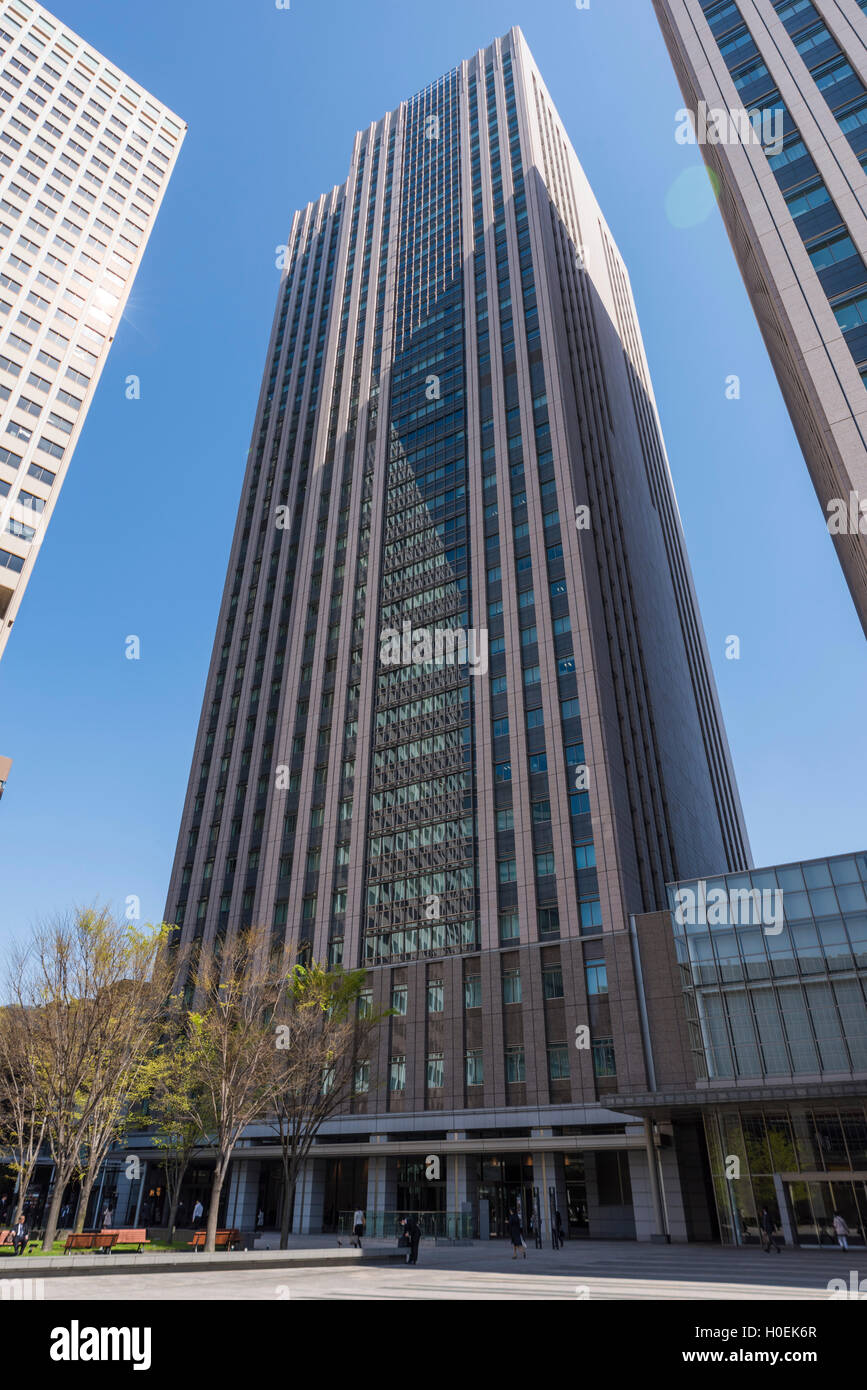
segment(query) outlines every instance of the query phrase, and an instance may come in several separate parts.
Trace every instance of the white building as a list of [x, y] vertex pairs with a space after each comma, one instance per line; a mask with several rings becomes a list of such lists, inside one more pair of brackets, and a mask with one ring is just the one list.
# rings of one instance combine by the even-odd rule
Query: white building
[[4, 649], [186, 131], [183, 122], [41, 7], [21, 0], [0, 0], [0, 656]]

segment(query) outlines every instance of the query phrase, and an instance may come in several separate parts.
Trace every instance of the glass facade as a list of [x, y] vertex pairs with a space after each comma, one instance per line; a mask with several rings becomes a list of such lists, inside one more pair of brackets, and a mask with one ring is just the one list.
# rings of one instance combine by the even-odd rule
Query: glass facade
[[782, 1239], [805, 1245], [837, 1244], [831, 1224], [835, 1211], [842, 1215], [850, 1230], [850, 1243], [864, 1245], [867, 1228], [867, 1110], [862, 1102], [845, 1105], [785, 1106], [710, 1112], [704, 1120], [722, 1242], [736, 1245], [760, 1242], [758, 1221], [763, 1207], [767, 1206], [778, 1225]]
[[867, 1070], [867, 855], [859, 853], [671, 885], [668, 891], [679, 967], [685, 996], [696, 1077], [712, 1081], [783, 1076], [851, 1075]]

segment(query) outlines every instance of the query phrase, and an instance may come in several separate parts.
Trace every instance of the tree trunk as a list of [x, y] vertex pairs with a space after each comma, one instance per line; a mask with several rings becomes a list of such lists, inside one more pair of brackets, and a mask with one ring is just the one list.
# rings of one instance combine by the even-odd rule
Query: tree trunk
[[57, 1229], [60, 1209], [69, 1175], [57, 1168], [55, 1176], [55, 1186], [47, 1216], [42, 1249], [44, 1253], [51, 1253]]
[[23, 1216], [24, 1203], [36, 1164], [36, 1156], [27, 1163], [20, 1166], [18, 1177], [19, 1177], [18, 1198], [15, 1218], [16, 1222], [21, 1220]]
[[169, 1210], [167, 1220], [167, 1228], [169, 1232], [169, 1239], [171, 1240], [176, 1222], [177, 1214], [177, 1210], [180, 1198], [181, 1186], [179, 1182], [170, 1201]]
[[174, 1229], [176, 1223], [177, 1213], [184, 1177], [191, 1159], [191, 1153], [176, 1165], [175, 1171], [170, 1177], [168, 1167], [166, 1167], [166, 1181], [169, 1194], [169, 1208], [167, 1224], [171, 1240], [171, 1233]]
[[210, 1196], [206, 1233], [205, 1250], [214, 1253], [220, 1201], [222, 1189], [228, 1167], [228, 1159], [219, 1158], [215, 1170]]
[[[81, 1234], [85, 1223], [90, 1197], [92, 1193], [97, 1174], [89, 1169], [85, 1174], [81, 1185], [78, 1208], [74, 1228], [74, 1234]], [[94, 1224], [97, 1228], [99, 1224], [99, 1214], [95, 1213]]]
[[280, 1249], [287, 1249], [294, 1204], [294, 1185], [290, 1180], [288, 1168], [284, 1163], [284, 1179], [281, 1221]]

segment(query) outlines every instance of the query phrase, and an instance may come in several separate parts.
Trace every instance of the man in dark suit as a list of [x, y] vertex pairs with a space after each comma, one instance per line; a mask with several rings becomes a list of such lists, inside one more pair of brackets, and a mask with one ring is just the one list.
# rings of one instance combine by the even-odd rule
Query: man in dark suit
[[12, 1233], [13, 1255], [22, 1254], [27, 1242], [27, 1224], [23, 1217], [12, 1226]]
[[421, 1229], [414, 1215], [409, 1215], [406, 1222], [406, 1232], [410, 1240], [410, 1251], [407, 1263], [415, 1266], [418, 1262], [419, 1243], [421, 1238]]

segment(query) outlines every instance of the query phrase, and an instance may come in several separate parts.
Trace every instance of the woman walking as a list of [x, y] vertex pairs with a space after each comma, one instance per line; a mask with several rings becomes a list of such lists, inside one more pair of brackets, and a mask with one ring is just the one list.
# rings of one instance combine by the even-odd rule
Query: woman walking
[[850, 1233], [848, 1226], [845, 1220], [839, 1213], [835, 1212], [832, 1225], [838, 1241], [839, 1246], [844, 1250], [848, 1250], [848, 1237]]
[[524, 1259], [526, 1259], [526, 1248], [523, 1236], [522, 1226], [520, 1217], [516, 1211], [512, 1209], [509, 1214], [508, 1225], [510, 1238], [513, 1248], [513, 1259], [517, 1259], [518, 1248], [522, 1250]]
[[362, 1249], [362, 1244], [361, 1242], [365, 1227], [365, 1217], [364, 1213], [361, 1209], [357, 1209], [354, 1214], [353, 1221], [353, 1230], [355, 1239], [353, 1240], [352, 1245], [357, 1248]]

